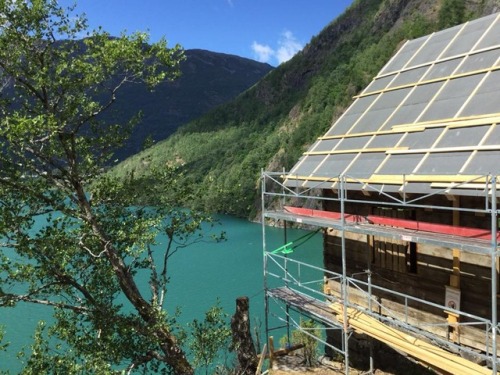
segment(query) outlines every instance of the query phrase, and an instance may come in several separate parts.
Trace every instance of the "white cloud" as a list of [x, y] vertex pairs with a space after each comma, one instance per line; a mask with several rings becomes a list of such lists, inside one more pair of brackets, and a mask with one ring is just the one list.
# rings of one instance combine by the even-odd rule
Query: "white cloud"
[[254, 41], [251, 47], [254, 53], [255, 58], [259, 61], [262, 62], [270, 63], [272, 59], [277, 61], [278, 65], [289, 60], [298, 52], [302, 50], [303, 46], [295, 37], [291, 31], [286, 30], [280, 35], [280, 39], [278, 41], [278, 47], [276, 50], [268, 45], [262, 44]]
[[303, 48], [302, 44], [295, 38], [292, 32], [285, 30], [282, 34], [280, 39], [278, 43], [279, 47], [276, 53], [276, 57], [279, 63], [280, 64], [289, 60], [298, 52]]
[[254, 41], [252, 45], [252, 49], [256, 58], [258, 61], [268, 63], [273, 56], [274, 56], [275, 52], [270, 46], [261, 44]]
[[226, 0], [229, 6], [232, 7], [234, 6], [233, 1], [234, 0]]

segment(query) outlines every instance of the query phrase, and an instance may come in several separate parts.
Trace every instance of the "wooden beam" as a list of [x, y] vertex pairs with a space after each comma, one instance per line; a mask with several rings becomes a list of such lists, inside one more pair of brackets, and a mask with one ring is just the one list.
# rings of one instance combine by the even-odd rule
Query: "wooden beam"
[[[452, 276], [455, 276], [450, 278], [450, 286], [460, 289], [460, 250], [456, 249], [453, 249], [453, 272]], [[456, 197], [456, 198], [453, 202], [453, 207], [455, 208], [453, 211], [453, 226], [457, 228], [461, 228], [460, 225], [460, 212], [458, 209], [460, 206], [460, 197]], [[491, 239], [491, 234], [490, 237]]]
[[450, 153], [454, 152], [475, 151], [496, 151], [500, 149], [500, 145], [481, 145], [483, 146], [475, 145], [470, 146], [450, 147], [443, 147], [441, 148], [437, 147], [433, 148], [415, 149], [409, 149], [395, 148], [387, 149], [384, 153], [391, 154], [398, 154], [402, 155], [413, 154], [436, 153]]
[[[486, 68], [462, 73], [458, 74], [440, 77], [432, 79], [409, 83], [407, 84], [386, 88], [369, 92], [364, 92], [359, 95], [353, 97], [356, 98], [360, 98], [368, 96], [377, 95], [384, 93], [413, 87], [417, 86], [421, 86], [433, 83], [449, 81], [449, 80], [461, 78], [490, 72], [495, 71], [500, 69], [500, 66], [494, 66]], [[417, 67], [412, 67], [413, 70]]]
[[264, 363], [264, 359], [268, 356], [266, 356], [267, 350], [267, 343], [265, 343], [262, 352], [259, 359], [258, 365], [256, 371], [255, 375], [261, 375], [263, 363]]
[[456, 183], [467, 182], [482, 183], [486, 183], [487, 176], [481, 175], [418, 175], [414, 174], [404, 175], [388, 175], [374, 174], [366, 181], [369, 183], [384, 183], [401, 184], [405, 182], [422, 182], [437, 183], [441, 182]]
[[269, 368], [273, 369], [272, 368], [274, 359], [274, 340], [273, 336], [270, 336], [269, 339]]
[[329, 151], [318, 151], [304, 152], [303, 155], [333, 155], [339, 154], [362, 153], [399, 153], [397, 152], [403, 153], [409, 149], [408, 147], [397, 147], [385, 148], [379, 147], [381, 148], [366, 148], [352, 149], [348, 149]]
[[[447, 373], [458, 375], [491, 375], [491, 370], [465, 359], [458, 355], [449, 352], [437, 346], [417, 338], [395, 328], [391, 327], [368, 315], [360, 311], [353, 308], [347, 308], [347, 313], [348, 323], [355, 331], [366, 334], [374, 338], [423, 362], [445, 371]], [[341, 323], [343, 320], [343, 311], [346, 307], [336, 302], [330, 306]]]
[[[352, 178], [346, 178], [346, 182], [365, 184], [381, 184], [400, 185], [404, 183], [421, 182], [425, 182], [430, 183], [432, 187], [437, 187], [438, 184], [442, 184], [446, 188], [459, 188], [463, 185], [468, 188], [476, 188], [482, 184], [486, 183], [488, 177], [483, 175], [416, 175], [412, 174], [408, 175], [388, 175], [374, 174], [367, 178], [354, 179]], [[330, 182], [333, 184], [339, 181], [338, 176], [328, 177], [320, 177], [288, 174], [286, 177], [287, 180], [293, 180], [317, 182]], [[497, 189], [500, 190], [500, 183]], [[444, 185], [446, 183], [449, 185]]]

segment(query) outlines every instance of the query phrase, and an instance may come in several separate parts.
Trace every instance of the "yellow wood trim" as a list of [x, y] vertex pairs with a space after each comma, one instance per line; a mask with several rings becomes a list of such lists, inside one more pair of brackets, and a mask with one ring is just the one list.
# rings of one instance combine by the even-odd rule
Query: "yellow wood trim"
[[[463, 184], [455, 183], [431, 183], [431, 187], [435, 188], [448, 189], [472, 189], [476, 190], [478, 189], [482, 189], [484, 190], [487, 186], [491, 191], [491, 187], [490, 184], [486, 185], [486, 181], [481, 182], [483, 183], [477, 182], [479, 183], [461, 183]], [[498, 186], [496, 190], [500, 190], [500, 186]]]
[[[494, 124], [496, 125], [490, 125], [480, 141], [478, 145], [480, 147], [484, 145], [484, 143], [491, 135], [498, 126], [498, 124]], [[474, 159], [478, 152], [479, 151], [473, 151], [470, 155], [467, 160], [462, 166], [458, 173], [463, 173], [466, 171], [470, 164]]]
[[486, 125], [491, 124], [495, 124], [500, 122], [500, 113], [494, 113], [496, 114], [491, 114], [476, 116], [470, 116], [458, 118], [451, 118], [415, 123], [403, 124], [391, 126], [395, 132], [412, 131], [420, 131], [424, 130], [428, 128], [437, 127], [447, 127], [451, 128], [468, 127]]
[[500, 150], [500, 145], [487, 145], [485, 146], [468, 146], [454, 147], [432, 148], [418, 149], [404, 150], [396, 149], [398, 148], [393, 149], [389, 149], [385, 152], [388, 154], [412, 154], [435, 153], [459, 152], [470, 151], [491, 151]]
[[[421, 64], [417, 67], [413, 66], [411, 66], [411, 61], [420, 53], [434, 36], [437, 32], [432, 32], [432, 33], [428, 35], [424, 42], [420, 45], [403, 67], [400, 71], [399, 74], [404, 68], [404, 72], [406, 69], [410, 70], [422, 67], [428, 64]], [[410, 68], [406, 67], [410, 64]]]
[[[488, 176], [480, 175], [403, 175], [384, 175], [374, 174], [368, 178], [362, 178], [358, 179], [352, 178], [346, 178], [345, 181], [350, 183], [355, 182], [362, 184], [387, 184], [400, 185], [405, 183], [424, 182], [430, 183], [431, 187], [452, 188], [466, 188], [475, 189], [483, 187], [489, 179]], [[331, 178], [295, 175], [287, 175], [286, 180], [296, 180], [316, 182], [329, 182], [333, 183], [341, 181], [338, 176], [332, 177]], [[500, 184], [497, 189], [500, 189]]]
[[316, 177], [310, 176], [296, 175], [292, 175], [290, 174], [285, 177], [289, 180], [303, 180], [319, 182], [334, 182], [339, 181], [339, 177], [333, 177], [329, 178], [325, 177]]
[[384, 129], [388, 123], [392, 120], [393, 116], [403, 107], [409, 97], [413, 94], [416, 89], [416, 85], [415, 87], [411, 88], [404, 97], [399, 103], [392, 111], [383, 122], [379, 127], [378, 130]]
[[462, 121], [451, 123], [448, 125], [448, 128], [453, 128], [468, 127], [479, 126], [496, 124], [500, 122], [500, 116], [493, 116], [495, 117], [488, 116], [470, 120], [461, 122]]
[[456, 116], [460, 116], [462, 112], [467, 106], [471, 101], [484, 83], [490, 75], [491, 72], [487, 72], [483, 77], [478, 83], [475, 88], [471, 91], [467, 99], [464, 101], [456, 114]]
[[302, 155], [331, 155], [340, 154], [363, 153], [391, 153], [399, 151], [404, 152], [404, 150], [408, 150], [408, 147], [398, 147], [389, 149], [385, 148], [377, 148], [355, 149], [338, 150], [330, 151], [318, 151], [306, 152]]
[[[438, 54], [437, 60], [440, 60], [441, 56], [443, 56], [453, 43], [458, 39], [462, 32], [467, 26], [469, 23], [469, 21], [466, 21], [468, 22], [463, 23], [458, 32], [457, 31], [451, 40], [450, 39], [446, 46], [439, 55]], [[437, 63], [435, 62], [434, 61], [432, 65], [434, 65]]]
[[[459, 249], [452, 249], [453, 263], [453, 273], [450, 277], [450, 286], [460, 289], [461, 264], [461, 253]], [[454, 209], [452, 213], [453, 226], [460, 226], [460, 215], [461, 213], [459, 209], [460, 207], [460, 196], [457, 196], [453, 201], [453, 207]]]
[[[473, 45], [472, 50], [475, 50], [477, 46], [478, 46], [494, 27], [500, 18], [500, 14], [498, 14], [493, 22], [490, 23], [488, 27], [484, 31], [480, 37], [480, 38], [477, 39], [475, 44]], [[488, 51], [491, 50], [492, 47], [490, 47], [491, 48], [480, 50], [482, 51], [476, 51], [474, 52], [480, 53], [484, 51]], [[493, 49], [494, 48], [499, 46], [497, 45], [498, 46], [493, 46]], [[498, 64], [498, 59], [497, 62]]]
[[367, 180], [370, 182], [375, 182], [384, 181], [396, 183], [413, 182], [429, 182], [434, 183], [445, 182], [456, 183], [472, 181], [479, 183], [482, 182], [486, 182], [486, 177], [481, 175], [416, 175], [410, 174], [408, 175], [373, 175]]
[[366, 93], [364, 93], [354, 97], [355, 99], [362, 98], [367, 96], [378, 95], [388, 92], [395, 91], [418, 86], [441, 82], [445, 82], [451, 80], [476, 75], [487, 73], [498, 70], [500, 70], [500, 65], [468, 72], [452, 75], [442, 77], [428, 80], [420, 81], [403, 85], [387, 88]]
[[330, 305], [338, 320], [343, 324], [353, 328], [357, 332], [363, 333], [396, 349], [406, 353], [436, 368], [458, 375], [487, 375], [491, 374], [491, 370], [445, 350], [437, 346], [395, 328], [373, 317], [366, 314], [362, 311], [351, 307], [347, 307], [337, 302]]
[[318, 137], [318, 140], [330, 140], [339, 139], [350, 138], [368, 136], [378, 135], [389, 134], [393, 134], [393, 132], [391, 131], [385, 131], [383, 132], [367, 132], [350, 134], [336, 135], [328, 136], [324, 136]]
[[[464, 58], [482, 53], [491, 51], [500, 48], [500, 44], [492, 46], [478, 50], [471, 51], [465, 52], [461, 54], [455, 55], [441, 59], [436, 60], [413, 66], [407, 68], [403, 67], [402, 69], [375, 76], [372, 81], [373, 81], [393, 75], [397, 75], [397, 74], [427, 66], [457, 59]], [[378, 91], [382, 91], [383, 90], [379, 90], [369, 93], [362, 93], [352, 97], [357, 98], [370, 95]], [[485, 35], [485, 32], [481, 38]]]
[[324, 136], [318, 138], [318, 140], [327, 140], [338, 139], [351, 138], [367, 136], [392, 135], [390, 134], [402, 134], [408, 132], [415, 132], [424, 131], [425, 127], [423, 126], [419, 128], [417, 127], [410, 129], [406, 130], [408, 129], [393, 131], [394, 130], [368, 132], [356, 133], [340, 135]]
[[[325, 182], [334, 184], [338, 183], [340, 180], [339, 176], [329, 178], [323, 177], [305, 176], [301, 176], [297, 175], [297, 176], [288, 175], [286, 176], [287, 180], [312, 181], [310, 182]], [[365, 184], [369, 182], [368, 179], [365, 179], [345, 178], [346, 183], [347, 182]]]
[[377, 131], [338, 135], [317, 137], [318, 140], [328, 140], [359, 137], [368, 136], [374, 136], [393, 134], [398, 134], [410, 132], [421, 132], [428, 128], [443, 127], [454, 128], [467, 127], [480, 126], [500, 123], [500, 113], [475, 116], [470, 116], [458, 118], [452, 118], [414, 123], [396, 125], [392, 126], [392, 130]]
[[[398, 50], [395, 54], [393, 54], [389, 61], [386, 64], [381, 70], [384, 70], [386, 66], [389, 66], [398, 56], [405, 48], [407, 44], [408, 44], [412, 41], [407, 39], [404, 43]], [[382, 76], [392, 75], [394, 72], [390, 72], [392, 73], [387, 73]]]
[[420, 113], [415, 120], [417, 123], [420, 122], [422, 117], [427, 111], [434, 103], [435, 101], [441, 94], [444, 91], [449, 80], [448, 80], [441, 84], [440, 86], [429, 101], [427, 103], [424, 108], [420, 111]]

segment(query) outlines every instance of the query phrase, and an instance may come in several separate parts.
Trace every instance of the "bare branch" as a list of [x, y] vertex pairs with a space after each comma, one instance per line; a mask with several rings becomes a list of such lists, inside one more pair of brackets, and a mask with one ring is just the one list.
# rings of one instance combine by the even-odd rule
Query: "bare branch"
[[79, 306], [52, 301], [48, 300], [44, 300], [30, 297], [30, 295], [2, 294], [4, 295], [0, 295], [0, 306], [9, 306], [13, 302], [25, 302], [42, 305], [51, 306], [59, 308], [73, 311], [79, 313], [89, 313], [91, 310], [84, 306]]
[[107, 242], [104, 246], [104, 250], [103, 250], [98, 254], [97, 255], [92, 252], [92, 250], [85, 246], [85, 245], [83, 242], [84, 238], [88, 235], [84, 234], [79, 240], [79, 245], [91, 255], [92, 257], [97, 258], [101, 258], [108, 250], [108, 246], [110, 245], [110, 241]]
[[155, 262], [154, 261], [151, 246], [148, 244], [147, 249], [149, 263], [149, 267], [151, 270], [150, 285], [152, 293], [152, 299], [151, 301], [153, 306], [158, 306], [158, 309], [161, 309], [162, 303], [161, 300], [159, 304], [159, 295], [158, 293], [160, 285], [160, 281], [158, 275]]

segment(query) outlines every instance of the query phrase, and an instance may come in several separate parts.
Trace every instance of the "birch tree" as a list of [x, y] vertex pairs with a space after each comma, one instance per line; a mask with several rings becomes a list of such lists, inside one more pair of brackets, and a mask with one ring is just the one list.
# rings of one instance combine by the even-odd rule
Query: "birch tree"
[[[169, 49], [165, 40], [150, 44], [147, 35], [142, 33], [112, 37], [101, 29], [89, 31], [85, 17], [77, 16], [74, 8], [63, 8], [54, 0], [0, 0], [0, 79], [2, 90], [0, 100], [0, 308], [11, 308], [22, 302], [53, 307], [55, 323], [50, 327], [40, 326], [36, 333], [32, 351], [24, 360], [26, 373], [131, 373], [137, 370], [192, 374], [193, 370], [178, 339], [175, 328], [175, 316], [165, 311], [168, 258], [178, 249], [201, 238], [201, 226], [206, 218], [202, 215], [177, 209], [182, 203], [179, 197], [186, 193], [179, 189], [176, 201], [165, 201], [153, 187], [143, 186], [158, 204], [155, 208], [133, 206], [135, 193], [126, 181], [117, 181], [105, 173], [113, 161], [113, 150], [120, 147], [137, 118], [123, 120], [113, 111], [113, 104], [119, 100], [121, 89], [126, 85], [141, 83], [152, 87], [163, 81], [177, 78], [183, 54], [179, 45]], [[172, 190], [176, 189], [175, 171], [165, 168], [154, 177], [166, 181]], [[161, 232], [169, 241], [160, 247], [154, 242]], [[137, 277], [146, 273], [149, 284], [139, 285]], [[50, 342], [60, 343], [54, 350]]]

